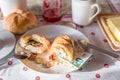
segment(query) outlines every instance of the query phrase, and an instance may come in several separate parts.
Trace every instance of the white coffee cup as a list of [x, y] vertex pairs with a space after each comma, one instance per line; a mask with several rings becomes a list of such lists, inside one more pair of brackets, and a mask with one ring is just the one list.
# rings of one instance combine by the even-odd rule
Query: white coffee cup
[[2, 13], [3, 17], [5, 17], [9, 14], [17, 9], [21, 9], [26, 10], [27, 7], [26, 0], [0, 0], [0, 6]]
[[95, 3], [95, 0], [72, 0], [72, 16], [73, 22], [79, 25], [87, 25], [91, 23], [91, 22], [97, 15], [101, 10], [101, 9], [99, 5]]

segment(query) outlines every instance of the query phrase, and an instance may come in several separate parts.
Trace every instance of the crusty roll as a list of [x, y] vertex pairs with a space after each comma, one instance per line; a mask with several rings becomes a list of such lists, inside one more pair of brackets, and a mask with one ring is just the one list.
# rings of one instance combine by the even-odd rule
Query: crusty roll
[[50, 50], [50, 54], [55, 54], [57, 56], [68, 60], [71, 61], [73, 60], [73, 51], [74, 45], [74, 41], [70, 36], [66, 35], [61, 35], [57, 37], [56, 36], [55, 40], [54, 40]]
[[14, 33], [15, 34], [21, 34], [27, 31], [28, 29], [36, 27], [38, 24], [38, 22], [36, 16], [31, 12], [18, 9], [19, 10], [17, 10], [10, 14], [4, 19], [3, 24], [3, 25], [5, 29], [10, 31]]
[[28, 36], [24, 36], [21, 38], [19, 44], [20, 42], [20, 46], [27, 50], [31, 52], [40, 54], [44, 52], [45, 52], [45, 51], [50, 49], [50, 43], [48, 39], [46, 37], [38, 35], [39, 34], [35, 34]]

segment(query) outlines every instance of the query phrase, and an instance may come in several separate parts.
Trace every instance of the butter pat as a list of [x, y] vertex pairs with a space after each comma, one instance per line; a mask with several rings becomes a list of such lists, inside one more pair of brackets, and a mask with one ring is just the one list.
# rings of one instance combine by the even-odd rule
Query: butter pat
[[107, 19], [107, 23], [108, 27], [117, 41], [120, 41], [120, 17], [112, 17], [114, 18], [109, 18]]

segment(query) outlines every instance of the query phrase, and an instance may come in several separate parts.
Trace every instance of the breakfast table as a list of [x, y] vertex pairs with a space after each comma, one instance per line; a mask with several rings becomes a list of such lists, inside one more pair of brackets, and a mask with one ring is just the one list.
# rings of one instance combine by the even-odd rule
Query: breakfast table
[[[72, 73], [62, 74], [51, 74], [43, 73], [35, 71], [28, 67], [24, 65], [17, 59], [12, 56], [15, 54], [15, 48], [10, 54], [2, 59], [3, 62], [4, 60], [4, 63], [0, 63], [0, 80], [120, 80], [119, 78], [120, 74], [120, 59], [114, 59], [106, 55], [104, 55], [104, 53], [94, 50], [93, 51], [94, 56], [93, 57], [86, 65], [79, 70], [76, 71]], [[28, 0], [29, 5], [28, 6], [28, 10], [34, 11], [32, 12], [35, 13], [38, 19], [39, 23], [39, 27], [43, 25], [54, 24], [69, 25], [72, 27], [73, 27], [81, 32], [89, 39], [90, 43], [96, 46], [107, 50], [113, 52], [117, 54], [120, 54], [120, 52], [118, 51], [114, 51], [110, 46], [98, 23], [97, 20], [98, 19], [94, 19], [92, 23], [90, 25], [84, 26], [77, 25], [72, 22], [71, 11], [71, 3], [70, 5], [71, 0], [63, 0], [63, 6], [62, 4], [63, 10], [63, 15], [62, 19], [58, 22], [52, 23], [45, 22], [41, 15], [42, 11], [42, 7], [41, 9], [42, 4], [41, 0]], [[120, 11], [120, 0], [97, 0], [97, 2], [101, 7], [101, 14], [110, 13], [119, 13]], [[3, 19], [1, 16], [0, 21], [0, 30], [4, 29], [2, 27], [2, 25]], [[22, 36], [20, 35], [15, 35], [16, 39], [16, 42]], [[36, 4], [41, 6], [32, 7], [30, 7]], [[1, 53], [0, 53], [1, 56], [3, 54]]]

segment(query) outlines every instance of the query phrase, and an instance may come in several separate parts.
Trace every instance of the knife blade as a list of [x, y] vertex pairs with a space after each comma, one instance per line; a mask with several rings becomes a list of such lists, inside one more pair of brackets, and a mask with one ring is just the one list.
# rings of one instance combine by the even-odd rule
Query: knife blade
[[104, 54], [114, 58], [120, 58], [120, 55], [117, 54], [107, 50], [101, 48], [87, 42], [88, 41], [82, 40], [78, 40], [77, 43], [78, 45], [83, 47], [84, 49], [88, 49], [89, 48], [100, 52], [104, 53]]
[[18, 59], [25, 59], [29, 57], [27, 55], [19, 54], [14, 54], [14, 57]]
[[31, 59], [35, 59], [37, 55], [36, 53], [30, 53], [32, 52], [28, 53], [21, 51], [22, 52], [18, 52], [14, 54], [14, 57], [18, 59], [27, 59], [27, 58]]

